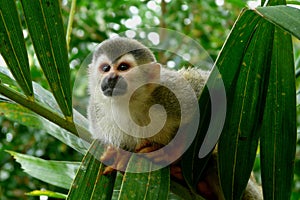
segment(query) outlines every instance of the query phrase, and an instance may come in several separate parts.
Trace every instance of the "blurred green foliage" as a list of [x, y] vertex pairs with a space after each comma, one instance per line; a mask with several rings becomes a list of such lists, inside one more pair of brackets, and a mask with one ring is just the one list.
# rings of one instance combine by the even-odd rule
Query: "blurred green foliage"
[[55, 188], [55, 187], [33, 178], [24, 173], [19, 164], [4, 150], [10, 150], [43, 158], [42, 159], [80, 161], [82, 158], [80, 154], [70, 148], [65, 144], [58, 141], [43, 131], [21, 125], [1, 117], [0, 122], [1, 127], [0, 134], [0, 184], [0, 200], [25, 199], [36, 199], [32, 197], [26, 197], [25, 193], [33, 190], [42, 188], [64, 192], [61, 188]]
[[[207, 0], [203, 1], [199, 0], [184, 1], [176, 0], [143, 0], [121, 1], [117, 0], [105, 1], [91, 1], [77, 0], [76, 12], [74, 18], [73, 30], [71, 36], [69, 56], [71, 71], [71, 80], [74, 81], [77, 72], [81, 64], [98, 43], [115, 34], [125, 32], [129, 29], [140, 28], [158, 27], [170, 29], [178, 31], [194, 39], [206, 49], [210, 56], [215, 60], [234, 22], [242, 8], [248, 4], [242, 0], [231, 0], [227, 1], [213, 0]], [[26, 175], [22, 170], [19, 164], [4, 150], [10, 150], [47, 159], [56, 160], [61, 160], [80, 161], [83, 156], [78, 153], [49, 135], [45, 132], [9, 121], [0, 115], [0, 200], [23, 199], [35, 199], [37, 198], [24, 196], [24, 193], [43, 188], [49, 190], [66, 193], [67, 192]], [[24, 30], [23, 32], [29, 52], [29, 57], [32, 79], [48, 89], [48, 85], [36, 59], [24, 19], [21, 18]], [[297, 150], [298, 159], [296, 160], [295, 179], [293, 198], [298, 200], [300, 191], [300, 150], [299, 144]], [[66, 0], [62, 0], [62, 12], [64, 19], [65, 27], [67, 27], [68, 19], [70, 13], [71, 1]], [[300, 67], [300, 44], [299, 41], [295, 43], [295, 58], [298, 71]], [[74, 92], [81, 92], [82, 88], [75, 88]], [[255, 169], [259, 170], [259, 162], [256, 162]], [[297, 88], [299, 91], [300, 83], [297, 79]], [[299, 94], [297, 94], [298, 104], [299, 106]], [[21, 8], [17, 0], [19, 10]], [[298, 118], [298, 128], [300, 123]]]

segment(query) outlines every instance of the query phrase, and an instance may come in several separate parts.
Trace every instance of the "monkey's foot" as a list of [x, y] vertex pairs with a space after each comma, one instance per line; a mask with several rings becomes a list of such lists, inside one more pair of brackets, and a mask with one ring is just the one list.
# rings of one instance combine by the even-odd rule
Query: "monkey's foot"
[[171, 177], [173, 177], [180, 181], [184, 181], [184, 178], [182, 173], [182, 169], [180, 165], [176, 164], [172, 164], [170, 167], [170, 171]]
[[109, 145], [106, 150], [103, 154], [100, 159], [104, 164], [109, 165], [104, 169], [103, 174], [109, 174], [113, 172], [115, 170], [121, 171], [125, 171], [130, 155], [129, 153], [121, 149]]

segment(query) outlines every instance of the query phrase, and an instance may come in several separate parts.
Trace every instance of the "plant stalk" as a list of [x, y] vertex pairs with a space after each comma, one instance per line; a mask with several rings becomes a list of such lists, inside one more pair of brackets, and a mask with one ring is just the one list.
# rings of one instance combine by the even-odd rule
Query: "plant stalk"
[[[27, 108], [41, 116], [56, 124], [65, 129], [71, 133], [77, 136], [79, 136], [78, 131], [80, 131], [80, 133], [84, 133], [86, 136], [88, 131], [83, 128], [78, 126], [76, 127], [73, 121], [69, 121], [58, 114], [40, 104], [39, 102], [35, 101], [33, 100], [35, 99], [28, 98], [24, 95], [13, 90], [0, 82], [0, 94]], [[89, 142], [90, 138], [87, 136], [83, 138]]]

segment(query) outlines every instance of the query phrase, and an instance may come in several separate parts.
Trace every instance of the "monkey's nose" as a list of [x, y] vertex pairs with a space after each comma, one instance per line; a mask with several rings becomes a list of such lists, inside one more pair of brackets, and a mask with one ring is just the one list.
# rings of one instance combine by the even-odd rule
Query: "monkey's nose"
[[119, 79], [119, 76], [116, 74], [112, 74], [108, 76], [107, 79], [107, 83], [108, 87], [113, 88], [114, 88], [117, 83]]

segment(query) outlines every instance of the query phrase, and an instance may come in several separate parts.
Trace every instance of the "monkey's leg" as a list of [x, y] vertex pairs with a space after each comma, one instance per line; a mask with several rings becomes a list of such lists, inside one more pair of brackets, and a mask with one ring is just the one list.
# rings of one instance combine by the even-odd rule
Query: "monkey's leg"
[[[128, 163], [129, 157], [130, 159], [130, 155], [129, 153], [125, 151], [110, 145], [109, 145], [106, 150], [103, 154], [100, 159], [104, 164], [108, 163], [108, 165], [103, 172], [103, 174], [109, 174], [113, 171], [116, 170], [121, 171], [125, 171], [126, 167]], [[110, 164], [111, 163], [113, 164]]]

